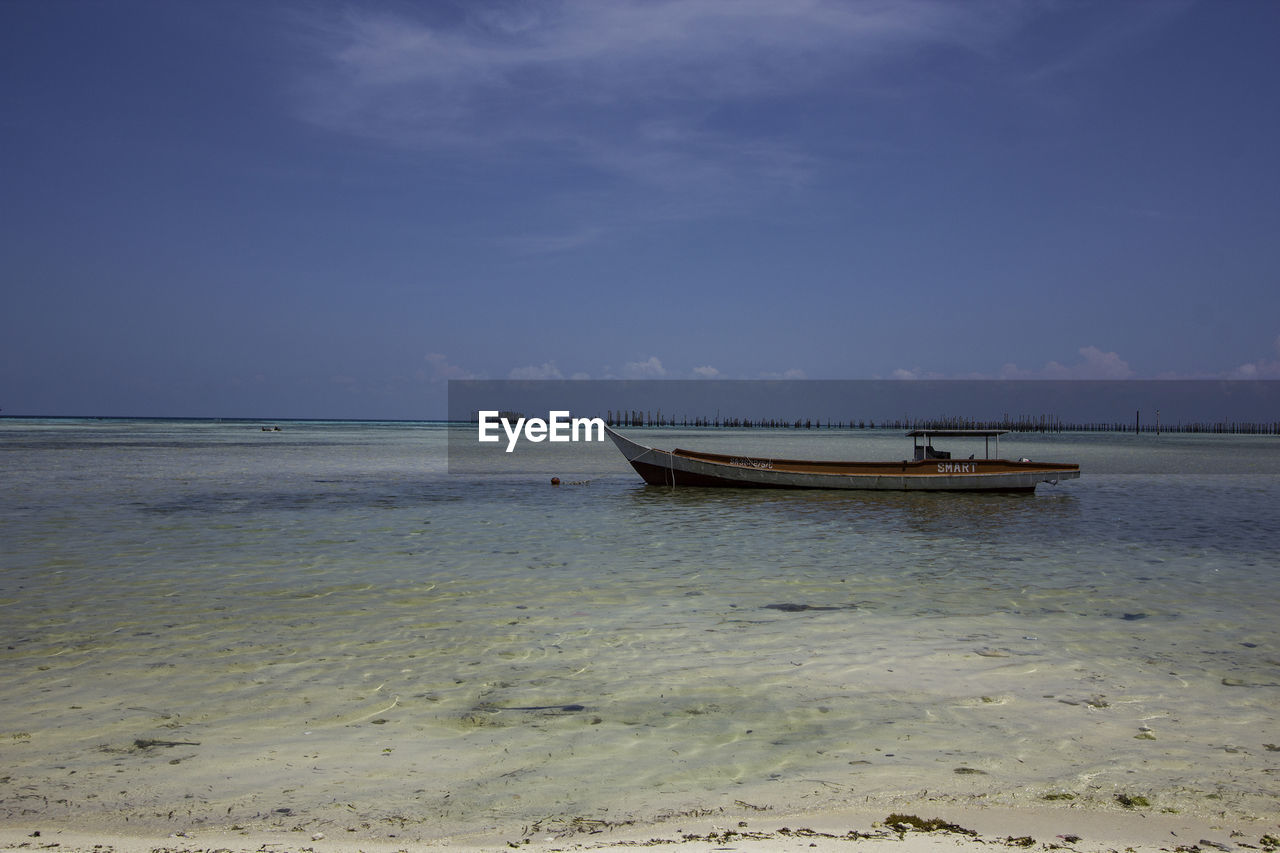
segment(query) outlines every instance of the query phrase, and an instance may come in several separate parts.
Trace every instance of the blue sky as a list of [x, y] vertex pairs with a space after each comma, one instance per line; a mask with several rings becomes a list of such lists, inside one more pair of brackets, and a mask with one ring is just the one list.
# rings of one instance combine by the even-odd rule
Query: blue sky
[[1270, 0], [1082, 2], [840, 2], [752, 0], [371, 3], [0, 0], [0, 407], [4, 414], [419, 418], [443, 415], [448, 378], [1280, 378], [1280, 4]]

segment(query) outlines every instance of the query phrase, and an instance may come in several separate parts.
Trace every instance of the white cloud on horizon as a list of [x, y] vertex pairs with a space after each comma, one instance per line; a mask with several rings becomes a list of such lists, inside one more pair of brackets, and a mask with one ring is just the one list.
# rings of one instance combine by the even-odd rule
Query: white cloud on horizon
[[514, 368], [508, 373], [508, 380], [558, 380], [564, 378], [554, 361], [549, 361], [539, 365], [532, 365]]
[[1017, 365], [1010, 363], [1003, 366], [997, 377], [1001, 379], [1041, 379], [1110, 380], [1129, 379], [1134, 377], [1134, 372], [1128, 363], [1119, 357], [1116, 352], [1104, 352], [1097, 347], [1091, 345], [1079, 348], [1078, 352], [1083, 360], [1071, 365], [1064, 365], [1056, 361], [1050, 361], [1041, 369], [1034, 371], [1021, 370]]
[[[1078, 349], [1079, 360], [1066, 365], [1054, 359], [1037, 369], [1025, 369], [1008, 362], [995, 373], [972, 372], [949, 373], [917, 367], [895, 369], [882, 378], [899, 381], [942, 380], [1120, 380], [1140, 378], [1130, 364], [1116, 352], [1089, 345]], [[605, 367], [598, 378], [607, 379], [713, 379], [726, 380], [734, 377], [711, 365], [694, 366], [686, 371], [669, 369], [657, 355], [644, 359], [624, 363], [619, 371]], [[1204, 371], [1191, 374], [1164, 373], [1153, 378], [1160, 380], [1225, 379], [1231, 380], [1280, 379], [1280, 336], [1272, 343], [1277, 358], [1262, 358], [1225, 371]], [[517, 367], [508, 372], [508, 378], [515, 380], [555, 380], [567, 378], [553, 360], [542, 364]], [[474, 379], [476, 375], [449, 363], [443, 354], [433, 353], [426, 357], [433, 371], [432, 379]], [[803, 380], [809, 378], [802, 368], [759, 372], [755, 378], [761, 380]], [[576, 380], [588, 380], [594, 377], [585, 371], [577, 371], [567, 377]]]
[[782, 371], [774, 372], [762, 372], [759, 376], [760, 379], [767, 380], [802, 380], [807, 378], [804, 370], [797, 368], [793, 368]]
[[[888, 378], [899, 380], [1120, 380], [1140, 378], [1127, 361], [1114, 352], [1105, 352], [1094, 345], [1079, 348], [1080, 361], [1066, 365], [1052, 360], [1039, 369], [1024, 369], [1013, 363], [1006, 363], [995, 375], [980, 373], [950, 374], [918, 368], [892, 370]], [[1200, 371], [1193, 373], [1164, 372], [1153, 377], [1158, 380], [1280, 380], [1280, 335], [1272, 342], [1277, 358], [1262, 358], [1225, 371]]]
[[891, 372], [888, 378], [892, 380], [906, 381], [928, 379], [941, 379], [948, 378], [944, 375], [933, 371], [926, 371], [920, 368], [914, 368], [910, 369], [898, 368]]
[[[1008, 362], [995, 373], [970, 372], [949, 373], [917, 367], [895, 369], [887, 376], [870, 378], [901, 381], [940, 380], [1123, 380], [1140, 378], [1130, 364], [1116, 352], [1089, 345], [1078, 348], [1079, 360], [1066, 364], [1053, 359], [1037, 369], [1025, 369]], [[619, 371], [605, 367], [598, 378], [635, 380], [712, 379], [726, 380], [735, 378], [710, 364], [684, 369], [669, 369], [657, 355], [644, 359], [624, 363]], [[1262, 358], [1225, 371], [1184, 374], [1164, 373], [1153, 378], [1160, 380], [1224, 379], [1229, 380], [1280, 380], [1280, 335], [1272, 342], [1276, 358]], [[556, 380], [566, 378], [554, 361], [511, 369], [507, 376], [514, 380]], [[449, 363], [443, 354], [433, 353], [426, 357], [435, 374], [433, 378], [473, 379], [476, 375]], [[759, 372], [755, 378], [761, 380], [803, 380], [809, 378], [802, 368]], [[594, 377], [585, 371], [577, 371], [567, 378], [588, 381]]]
[[449, 362], [447, 356], [441, 353], [429, 353], [423, 356], [428, 368], [420, 376], [431, 382], [438, 382], [450, 380], [464, 380], [477, 378], [475, 374]]
[[1023, 369], [1012, 363], [1007, 363], [994, 375], [978, 373], [949, 374], [917, 367], [909, 369], [899, 368], [891, 372], [888, 378], [895, 380], [942, 380], [955, 379], [978, 380], [982, 379], [1025, 380], [1074, 379], [1083, 380], [1127, 379], [1134, 378], [1134, 371], [1116, 352], [1104, 352], [1097, 347], [1091, 345], [1079, 348], [1080, 361], [1071, 365], [1065, 365], [1053, 360], [1040, 369]]
[[659, 379], [667, 377], [667, 372], [662, 363], [656, 356], [652, 356], [648, 359], [640, 362], [629, 362], [623, 365], [623, 378], [630, 379]]
[[1280, 335], [1273, 341], [1273, 346], [1277, 359], [1262, 359], [1240, 365], [1228, 373], [1227, 378], [1236, 379], [1280, 379]]

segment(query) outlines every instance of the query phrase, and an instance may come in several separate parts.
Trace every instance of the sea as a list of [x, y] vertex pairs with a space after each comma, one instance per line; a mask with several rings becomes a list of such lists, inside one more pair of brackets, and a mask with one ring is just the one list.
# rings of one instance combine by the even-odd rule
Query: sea
[[[514, 456], [482, 470], [457, 456], [474, 427], [442, 423], [28, 419], [0, 419], [0, 821], [182, 832], [205, 827], [302, 829], [331, 837], [433, 839], [660, 821], [694, 815], [779, 815], [852, 807], [924, 813], [943, 804], [1133, 810], [1273, 821], [1280, 802], [1280, 437], [1202, 434], [1014, 433], [1001, 438], [1002, 456], [1081, 463], [1082, 478], [1019, 495], [751, 491], [645, 486], [610, 444], [576, 443], [536, 459]], [[912, 440], [888, 429], [629, 429], [644, 444], [780, 457], [893, 460], [909, 456]]]

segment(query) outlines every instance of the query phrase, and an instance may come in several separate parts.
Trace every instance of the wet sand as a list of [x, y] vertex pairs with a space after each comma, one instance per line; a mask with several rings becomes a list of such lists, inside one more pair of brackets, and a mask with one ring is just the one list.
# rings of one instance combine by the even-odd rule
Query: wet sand
[[518, 849], [532, 853], [674, 847], [688, 852], [789, 850], [918, 853], [961, 852], [993, 847], [1017, 850], [1059, 850], [1078, 853], [1167, 851], [1189, 853], [1224, 851], [1275, 850], [1280, 848], [1280, 816], [1273, 820], [1216, 820], [1171, 814], [1044, 807], [1019, 808], [931, 807], [926, 801], [915, 811], [878, 816], [854, 810], [762, 817], [753, 814], [675, 817], [657, 823], [612, 825], [593, 820], [559, 820], [473, 836], [375, 840], [337, 833], [239, 828], [197, 830], [167, 834], [97, 831], [94, 827], [37, 822], [0, 825], [0, 851], [56, 850], [64, 853], [283, 853], [294, 850], [309, 853], [394, 853], [412, 850], [492, 851]]

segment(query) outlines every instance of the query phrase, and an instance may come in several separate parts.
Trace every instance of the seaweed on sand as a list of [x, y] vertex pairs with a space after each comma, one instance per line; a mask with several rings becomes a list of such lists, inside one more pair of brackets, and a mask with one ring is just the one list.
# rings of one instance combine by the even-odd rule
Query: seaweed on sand
[[1140, 808], [1146, 808], [1151, 806], [1149, 799], [1144, 796], [1138, 795], [1130, 795], [1122, 793], [1116, 795], [1115, 799], [1121, 806], [1127, 809]]
[[923, 819], [915, 815], [892, 813], [884, 821], [884, 825], [900, 833], [911, 831], [926, 832], [936, 832], [941, 831], [973, 837], [977, 836], [977, 832], [938, 818]]

